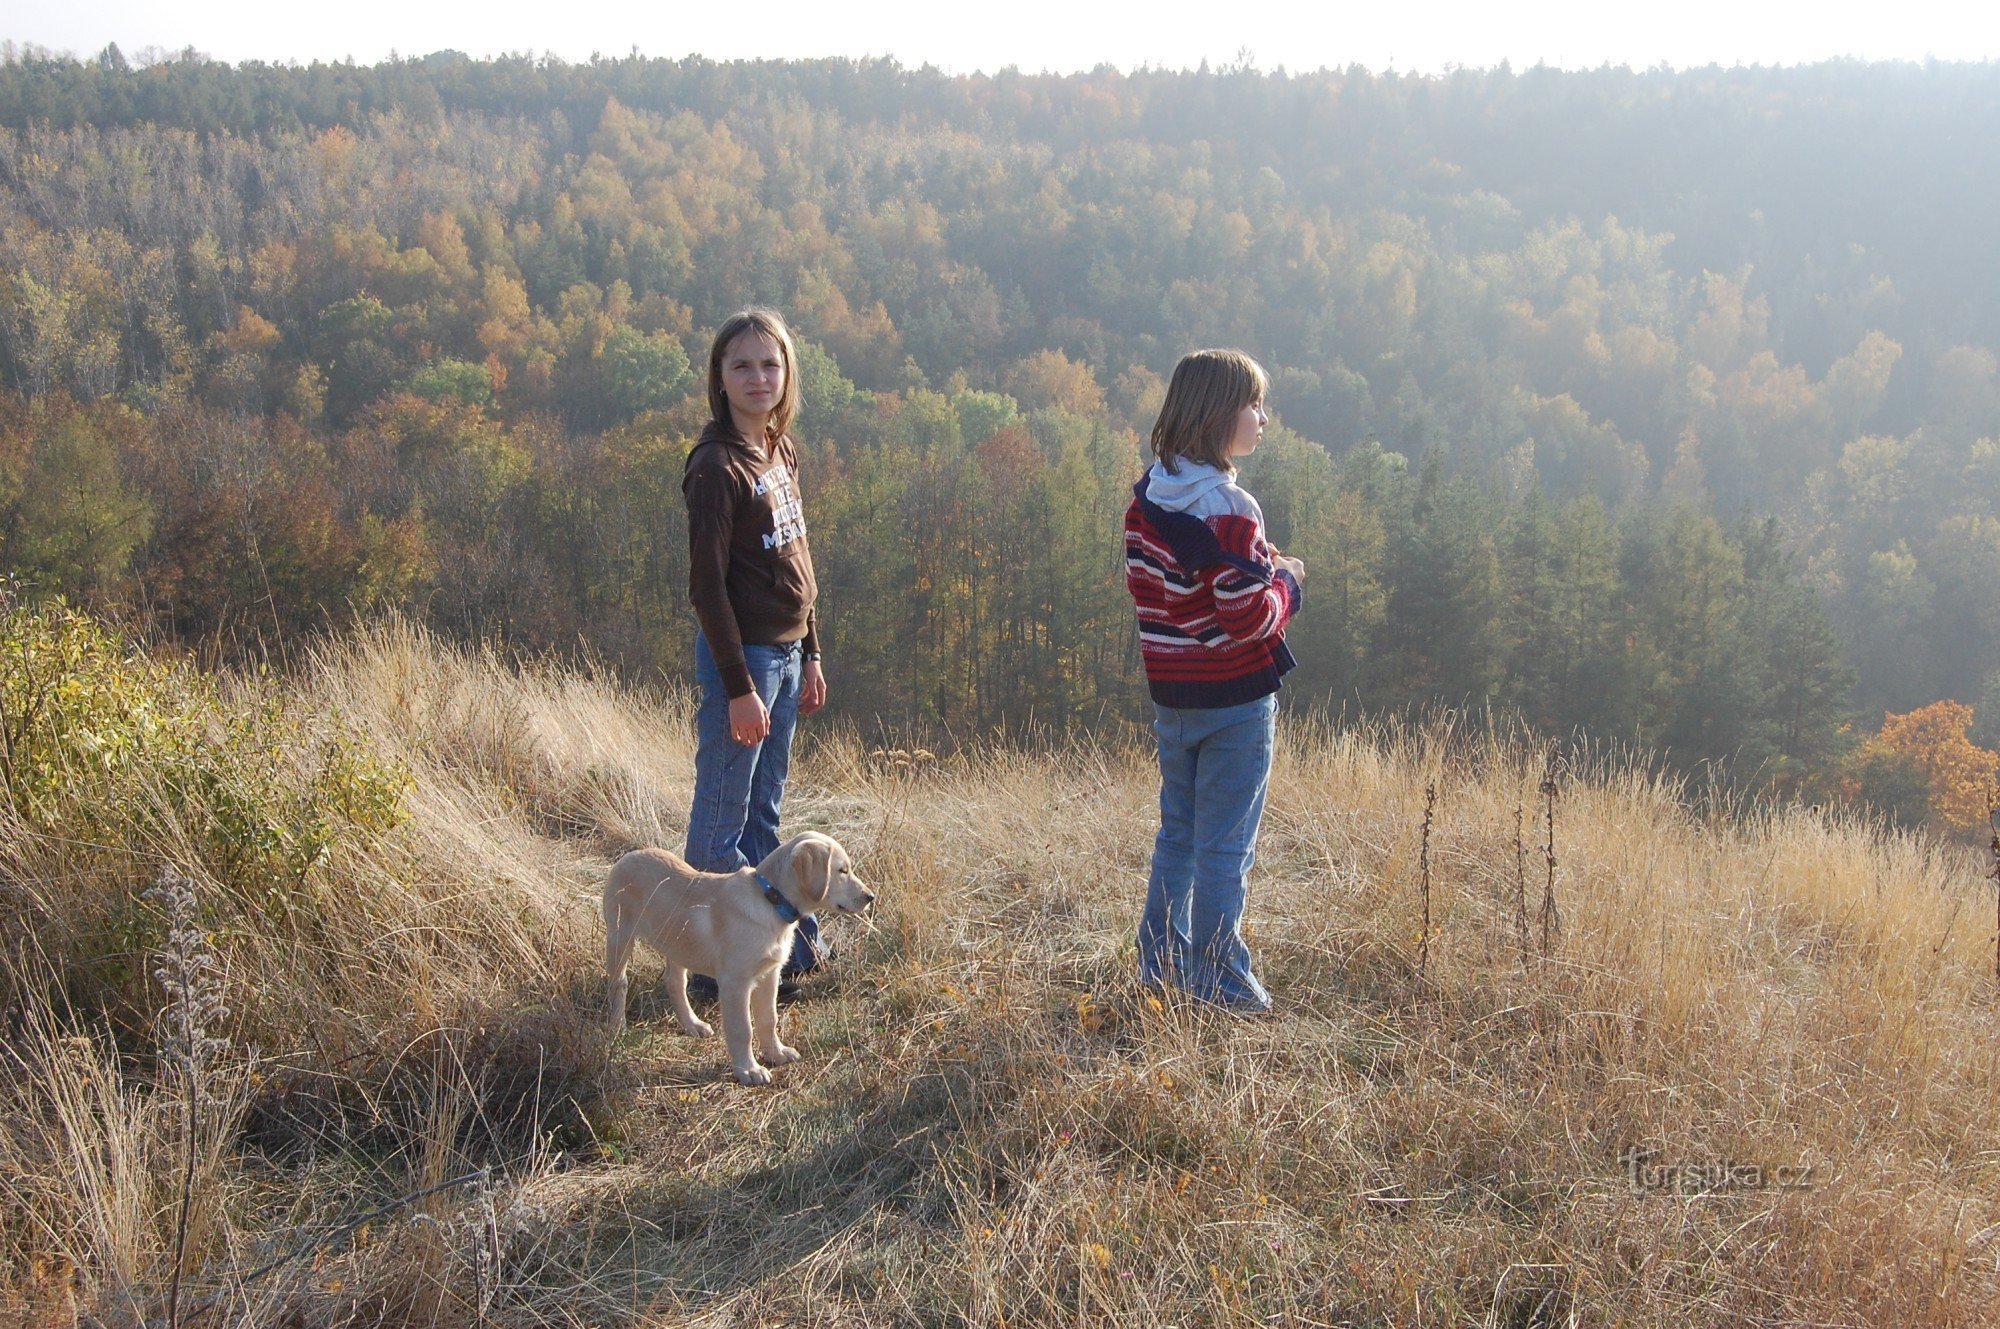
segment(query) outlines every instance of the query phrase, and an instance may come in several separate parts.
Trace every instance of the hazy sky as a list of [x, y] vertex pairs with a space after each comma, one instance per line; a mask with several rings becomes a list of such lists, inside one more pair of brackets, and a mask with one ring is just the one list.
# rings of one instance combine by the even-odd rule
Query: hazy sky
[[1163, 0], [1147, 4], [1033, 0], [740, 0], [736, 3], [550, 3], [546, 0], [224, 0], [0, 0], [0, 38], [89, 56], [114, 40], [130, 56], [148, 47], [197, 49], [227, 61], [375, 60], [451, 48], [476, 56], [523, 50], [581, 60], [596, 52], [718, 58], [893, 55], [906, 65], [936, 64], [953, 73], [1015, 65], [1030, 71], [1234, 62], [1245, 51], [1258, 68], [1302, 70], [1351, 64], [1432, 72], [1451, 64], [1484, 68], [1508, 59], [1518, 69], [1542, 62], [1563, 67], [1801, 63], [1830, 58], [1983, 60], [2000, 57], [2000, 8], [1987, 0], [1686, 1], [1548, 0], [1521, 5], [1487, 0], [1375, 0], [1367, 4], [1274, 0], [1254, 5]]

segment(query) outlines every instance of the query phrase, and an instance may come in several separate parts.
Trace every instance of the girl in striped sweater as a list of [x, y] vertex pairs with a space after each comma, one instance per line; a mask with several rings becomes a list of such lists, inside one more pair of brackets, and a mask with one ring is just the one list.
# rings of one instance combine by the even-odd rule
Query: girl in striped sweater
[[1234, 460], [1254, 453], [1269, 417], [1264, 405], [1268, 376], [1252, 358], [1237, 350], [1203, 350], [1186, 355], [1177, 365], [1150, 440], [1155, 462], [1137, 485], [1125, 521], [1127, 584], [1137, 606], [1143, 659], [1152, 699], [1162, 778], [1160, 825], [1138, 937], [1141, 980], [1180, 987], [1197, 999], [1243, 1015], [1268, 1013], [1270, 996], [1255, 975], [1240, 923], [1272, 759], [1276, 693], [1294, 661], [1284, 642], [1285, 627], [1300, 605], [1304, 565], [1269, 544], [1256, 499], [1236, 484]]

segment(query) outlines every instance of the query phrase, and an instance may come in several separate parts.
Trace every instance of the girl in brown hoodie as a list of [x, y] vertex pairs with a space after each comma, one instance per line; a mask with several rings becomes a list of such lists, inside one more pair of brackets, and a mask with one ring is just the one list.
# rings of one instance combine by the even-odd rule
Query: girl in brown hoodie
[[[690, 542], [689, 595], [697, 617], [696, 674], [700, 689], [695, 785], [685, 858], [697, 869], [725, 873], [759, 862], [777, 848], [780, 809], [796, 718], [819, 709], [826, 699], [814, 612], [816, 585], [799, 492], [797, 450], [786, 431], [800, 403], [794, 342], [780, 314], [755, 307], [732, 316], [716, 334], [709, 357], [708, 394], [712, 418], [687, 460], [683, 481]], [[813, 969], [820, 961], [817, 928], [802, 918], [788, 973]]]

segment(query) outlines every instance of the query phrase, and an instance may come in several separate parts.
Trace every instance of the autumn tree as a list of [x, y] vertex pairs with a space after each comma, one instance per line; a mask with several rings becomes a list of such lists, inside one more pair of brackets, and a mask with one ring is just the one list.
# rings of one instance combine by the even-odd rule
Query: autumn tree
[[2000, 754], [1973, 745], [1966, 736], [1975, 716], [1972, 707], [1946, 699], [1902, 715], [1888, 714], [1874, 742], [1887, 752], [1908, 759], [1927, 775], [1929, 786], [1929, 804], [1933, 818], [1956, 831], [1972, 830], [1984, 825], [1995, 789], [1995, 771], [2000, 768]]

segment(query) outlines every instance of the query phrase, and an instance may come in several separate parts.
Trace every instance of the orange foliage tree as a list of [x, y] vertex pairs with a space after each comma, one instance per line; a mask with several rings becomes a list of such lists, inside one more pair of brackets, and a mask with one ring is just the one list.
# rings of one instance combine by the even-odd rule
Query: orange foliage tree
[[1903, 715], [1888, 714], [1876, 742], [1920, 767], [1929, 778], [1931, 811], [1936, 818], [1955, 829], [1970, 829], [1985, 822], [2000, 755], [1971, 743], [1965, 734], [1975, 715], [1972, 707], [1955, 701], [1942, 700]]

